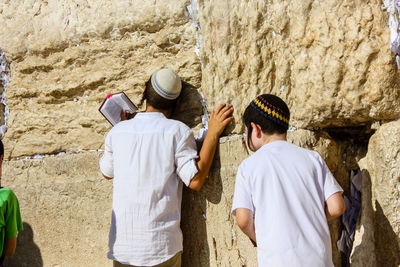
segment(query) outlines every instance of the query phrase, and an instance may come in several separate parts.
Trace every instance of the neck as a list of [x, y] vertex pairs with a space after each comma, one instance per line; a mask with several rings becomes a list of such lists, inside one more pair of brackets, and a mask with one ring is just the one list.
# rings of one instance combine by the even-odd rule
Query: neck
[[145, 112], [159, 112], [163, 114], [164, 114], [165, 117], [169, 118], [170, 116], [170, 112], [168, 110], [164, 110], [158, 109], [155, 108], [150, 105], [147, 105], [146, 108]]
[[264, 135], [263, 140], [263, 145], [270, 143], [274, 141], [286, 141], [287, 139], [286, 133], [281, 134], [277, 133], [275, 133], [271, 135]]

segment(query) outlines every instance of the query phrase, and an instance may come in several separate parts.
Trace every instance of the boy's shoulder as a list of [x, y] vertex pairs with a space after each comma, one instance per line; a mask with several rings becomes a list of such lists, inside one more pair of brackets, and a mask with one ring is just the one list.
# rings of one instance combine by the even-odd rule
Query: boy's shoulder
[[172, 127], [168, 127], [168, 130], [173, 132], [171, 133], [176, 136], [179, 139], [184, 138], [182, 139], [186, 139], [188, 136], [193, 134], [193, 132], [191, 128], [184, 123], [180, 121], [172, 119], [167, 119]]
[[7, 196], [11, 194], [13, 195], [14, 193], [10, 188], [6, 188], [2, 187], [0, 189], [0, 195], [3, 196]]
[[296, 158], [311, 159], [320, 162], [323, 160], [320, 154], [316, 151], [307, 148], [301, 147], [295, 144], [285, 141], [283, 142], [276, 143], [271, 146], [267, 146], [263, 147], [242, 161], [239, 168], [252, 168], [260, 165], [260, 161], [265, 162], [268, 157], [274, 157], [274, 153], [282, 154], [283, 153], [287, 155], [291, 158]]
[[15, 194], [11, 189], [7, 188], [0, 188], [0, 202], [3, 203], [10, 200], [17, 199], [17, 198]]
[[169, 123], [177, 126], [186, 130], [186, 129], [190, 129], [186, 124], [178, 120], [174, 119], [165, 118], [168, 122]]
[[289, 153], [301, 153], [306, 154], [316, 159], [320, 159], [321, 158], [320, 154], [316, 151], [308, 148], [302, 147], [293, 143], [286, 141], [285, 143], [287, 146], [289, 150]]

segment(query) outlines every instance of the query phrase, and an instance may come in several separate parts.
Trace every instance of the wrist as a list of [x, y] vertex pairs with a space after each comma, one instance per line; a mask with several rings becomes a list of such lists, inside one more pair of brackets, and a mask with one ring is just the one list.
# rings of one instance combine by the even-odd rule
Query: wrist
[[218, 142], [219, 137], [220, 135], [219, 133], [215, 131], [210, 131], [210, 130], [207, 132], [206, 139], [210, 139], [208, 140]]

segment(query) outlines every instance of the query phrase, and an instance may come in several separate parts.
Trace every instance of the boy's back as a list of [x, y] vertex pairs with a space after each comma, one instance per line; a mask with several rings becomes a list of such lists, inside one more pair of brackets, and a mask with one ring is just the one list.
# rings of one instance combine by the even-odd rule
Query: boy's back
[[[138, 113], [134, 119], [121, 122], [114, 127], [106, 137], [104, 159], [100, 165], [103, 173], [113, 172], [113, 211], [112, 226], [110, 232], [110, 247], [109, 258], [135, 265], [144, 266], [157, 264], [162, 260], [170, 258], [182, 249], [182, 234], [180, 228], [180, 215], [182, 191], [181, 179], [187, 186], [190, 180], [197, 171], [195, 161], [197, 157], [196, 145], [191, 129], [181, 122], [165, 118], [164, 114], [157, 112]], [[106, 166], [112, 164], [110, 171]]]
[[258, 261], [260, 266], [333, 266], [331, 256], [331, 243], [329, 230], [325, 214], [325, 201], [334, 193], [342, 191], [319, 154], [315, 152], [298, 147], [285, 141], [274, 141], [263, 146], [241, 164], [239, 168], [236, 180], [235, 195], [233, 205], [233, 213], [238, 208], [247, 208], [255, 214], [255, 225], [258, 249]]

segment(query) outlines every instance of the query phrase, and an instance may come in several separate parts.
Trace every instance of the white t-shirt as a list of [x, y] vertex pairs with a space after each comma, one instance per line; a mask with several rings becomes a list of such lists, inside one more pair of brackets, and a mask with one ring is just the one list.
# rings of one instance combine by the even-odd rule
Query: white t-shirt
[[166, 261], [182, 250], [182, 233], [180, 227], [182, 191], [182, 182], [189, 186], [190, 181], [197, 172], [196, 162], [197, 152], [195, 140], [191, 129], [179, 121], [167, 119], [162, 113], [153, 112], [137, 113], [134, 119], [118, 123], [108, 134], [105, 141], [105, 151], [100, 163], [101, 172], [108, 177], [114, 177], [113, 184], [113, 206], [111, 226], [109, 237], [109, 249], [108, 258], [124, 264], [139, 266], [153, 266]]
[[333, 266], [330, 234], [324, 210], [326, 200], [334, 193], [343, 191], [329, 170], [325, 162], [317, 152], [301, 148], [285, 141], [274, 141], [263, 146], [252, 155], [241, 163], [237, 173], [232, 211], [234, 216], [236, 208], [245, 208], [251, 210], [255, 216], [255, 229], [257, 241], [258, 266], [284, 267], [291, 266], [322, 267]]

